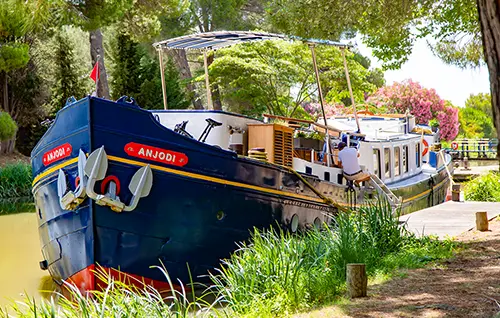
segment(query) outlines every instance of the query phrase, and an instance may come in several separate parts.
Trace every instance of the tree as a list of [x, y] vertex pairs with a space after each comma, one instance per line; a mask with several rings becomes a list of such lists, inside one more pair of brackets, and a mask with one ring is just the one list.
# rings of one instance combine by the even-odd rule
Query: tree
[[[246, 30], [255, 28], [260, 24], [264, 13], [264, 9], [260, 0], [191, 0], [185, 10], [179, 17], [167, 18], [162, 19], [162, 36], [168, 38], [184, 35], [189, 33], [195, 30], [199, 32], [211, 32], [219, 30]], [[184, 50], [170, 50], [169, 54], [176, 64], [179, 70], [182, 80], [187, 81], [192, 80], [192, 73], [188, 61], [188, 56]], [[211, 87], [213, 103], [215, 109], [222, 109], [221, 100], [217, 83], [212, 83]], [[192, 83], [188, 83], [188, 90], [192, 92], [193, 96], [193, 104], [195, 109], [204, 109], [201, 101]], [[213, 62], [215, 55], [210, 53], [208, 61], [209, 67]]]
[[[306, 102], [317, 101], [317, 88], [315, 80], [310, 49], [305, 45], [298, 42], [291, 43], [283, 41], [265, 41], [244, 44], [222, 49], [217, 52], [218, 57], [210, 67], [210, 77], [212, 82], [217, 84], [221, 89], [222, 99], [230, 110], [251, 115], [259, 116], [264, 112], [285, 116], [300, 116], [305, 115], [302, 105]], [[317, 49], [317, 57], [323, 91], [326, 100], [332, 103], [338, 103], [349, 96], [343, 65], [341, 53], [338, 48], [320, 45]], [[363, 101], [365, 92], [371, 93], [377, 88], [367, 81], [369, 71], [356, 60], [354, 54], [348, 54], [347, 58], [356, 100]]]
[[[57, 11], [58, 15], [62, 17], [61, 23], [73, 25], [80, 27], [84, 30], [89, 32], [90, 52], [93, 66], [98, 61], [100, 72], [97, 90], [98, 96], [106, 98], [110, 97], [106, 70], [104, 62], [104, 57], [105, 53], [103, 45], [103, 36], [100, 28], [119, 22], [123, 22], [122, 26], [128, 31], [133, 30], [138, 32], [137, 36], [152, 35], [159, 30], [159, 26], [158, 15], [175, 12], [179, 5], [178, 0], [114, 0], [82, 1], [54, 0], [53, 10]], [[157, 24], [156, 28], [150, 29], [147, 27], [143, 27], [145, 21]], [[139, 30], [145, 32], [139, 34]], [[146, 24], [151, 27], [151, 23]]]
[[468, 108], [473, 108], [481, 111], [487, 115], [488, 117], [493, 118], [493, 114], [491, 104], [491, 98], [490, 94], [480, 93], [476, 95], [471, 94], [467, 100], [465, 102], [465, 107]]
[[[160, 68], [155, 56], [151, 56], [148, 50], [142, 45], [134, 40], [129, 36], [123, 33], [119, 33], [112, 46], [113, 47], [112, 60], [114, 64], [111, 83], [114, 100], [124, 95], [130, 96], [134, 97], [140, 106], [147, 109], [163, 109], [162, 90], [160, 72]], [[170, 109], [183, 109], [188, 107], [189, 103], [184, 90], [181, 86], [178, 73], [170, 58], [165, 65], [165, 78], [167, 98], [167, 102]]]
[[434, 89], [427, 89], [423, 87], [417, 82], [410, 80], [400, 83], [395, 83], [391, 86], [387, 86], [380, 89], [367, 100], [376, 106], [380, 106], [387, 107], [389, 112], [404, 113], [409, 112], [414, 115], [418, 124], [428, 124], [432, 119], [436, 120], [439, 125], [441, 138], [448, 141], [454, 139], [458, 133], [459, 129], [458, 114], [458, 109], [447, 103], [441, 99]]
[[459, 109], [459, 116], [460, 128], [459, 135], [465, 138], [494, 138], [496, 134], [493, 124], [492, 117], [489, 117], [486, 113], [481, 110], [471, 107], [465, 107]]

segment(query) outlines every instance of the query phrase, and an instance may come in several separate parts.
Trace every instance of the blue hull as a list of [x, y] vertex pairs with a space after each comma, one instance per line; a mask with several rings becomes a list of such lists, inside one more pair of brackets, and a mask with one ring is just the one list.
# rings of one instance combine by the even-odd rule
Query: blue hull
[[[308, 187], [299, 187], [300, 178], [283, 167], [238, 157], [235, 153], [214, 147], [180, 135], [160, 125], [149, 112], [127, 103], [120, 103], [89, 97], [66, 107], [59, 113], [53, 125], [32, 152], [33, 174], [35, 178], [33, 191], [39, 220], [39, 229], [45, 266], [56, 281], [61, 282], [96, 264], [109, 268], [119, 269], [126, 273], [162, 282], [167, 281], [159, 270], [150, 267], [164, 265], [173, 280], [189, 281], [187, 266], [196, 278], [219, 265], [221, 259], [226, 258], [237, 248], [236, 243], [248, 239], [253, 228], [279, 227], [289, 229], [292, 215], [297, 214], [303, 228], [313, 224], [316, 220], [329, 221], [325, 213], [336, 214], [336, 209], [325, 203]], [[57, 186], [59, 169], [66, 174], [70, 190], [75, 188], [78, 181], [77, 157], [80, 149], [87, 155], [103, 145], [109, 160], [106, 175], [115, 177], [120, 183], [120, 201], [128, 203], [133, 197], [127, 186], [138, 169], [149, 164], [153, 173], [153, 185], [149, 194], [141, 199], [134, 211], [118, 213], [87, 198], [73, 210], [65, 210], [60, 206]], [[187, 163], [176, 165], [130, 155], [126, 150], [130, 142], [184, 154], [188, 159]], [[69, 144], [70, 153], [53, 150]], [[305, 176], [312, 185], [320, 181], [311, 176]], [[82, 289], [95, 289], [94, 283], [90, 282]], [[101, 193], [101, 182], [96, 182], [95, 191]]]

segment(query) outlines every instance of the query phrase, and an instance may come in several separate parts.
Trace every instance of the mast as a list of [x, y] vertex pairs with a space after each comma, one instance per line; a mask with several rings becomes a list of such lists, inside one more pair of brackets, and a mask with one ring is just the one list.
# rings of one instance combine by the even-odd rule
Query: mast
[[161, 47], [158, 49], [160, 68], [161, 77], [162, 89], [163, 99], [164, 109], [167, 110], [168, 108], [167, 101], [167, 97], [165, 79], [164, 69], [163, 56], [163, 50]]
[[315, 72], [317, 85], [318, 87], [318, 94], [319, 96], [322, 113], [323, 119], [324, 119], [325, 131], [327, 147], [327, 165], [330, 166], [331, 156], [330, 138], [329, 134], [327, 121], [326, 116], [324, 109], [324, 102], [320, 81], [319, 74], [317, 66], [315, 50], [315, 45], [311, 43], [308, 44], [311, 50], [312, 57], [314, 70]]
[[349, 73], [346, 60], [345, 53], [345, 48], [342, 47], [341, 49], [346, 77], [352, 105], [355, 118], [358, 130], [358, 133], [362, 133], [361, 132], [359, 121], [357, 114], [356, 107], [353, 95], [350, 79]]
[[205, 81], [208, 109], [213, 109], [212, 98], [210, 87], [208, 69], [207, 54], [207, 50], [203, 50], [204, 60]]

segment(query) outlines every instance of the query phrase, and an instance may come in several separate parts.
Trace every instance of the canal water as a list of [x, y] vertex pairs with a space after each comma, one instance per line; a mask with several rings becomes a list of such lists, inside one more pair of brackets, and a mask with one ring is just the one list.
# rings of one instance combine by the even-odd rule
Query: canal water
[[23, 300], [25, 294], [39, 299], [42, 295], [39, 290], [45, 290], [53, 288], [53, 284], [47, 271], [40, 270], [38, 262], [42, 259], [37, 228], [37, 221], [35, 213], [18, 213], [20, 214], [4, 215], [0, 216], [0, 307], [6, 306], [13, 300]]

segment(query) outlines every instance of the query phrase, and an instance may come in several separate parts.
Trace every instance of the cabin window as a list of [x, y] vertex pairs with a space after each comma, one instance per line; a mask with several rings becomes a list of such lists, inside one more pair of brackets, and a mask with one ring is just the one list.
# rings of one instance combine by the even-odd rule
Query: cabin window
[[403, 146], [403, 153], [402, 164], [403, 170], [402, 172], [403, 174], [408, 172], [409, 170], [408, 160], [409, 154], [409, 147], [407, 146]]
[[306, 165], [305, 173], [308, 174], [312, 174], [312, 168], [307, 166]]
[[378, 149], [373, 149], [373, 164], [374, 174], [381, 178], [381, 171], [380, 154], [380, 150]]
[[324, 180], [326, 181], [330, 181], [330, 173], [328, 172], [324, 172]]
[[387, 178], [391, 178], [392, 174], [391, 173], [391, 164], [390, 149], [388, 148], [384, 148], [384, 154], [385, 172], [384, 176], [387, 180]]
[[415, 146], [416, 156], [416, 167], [419, 168], [421, 164], [421, 146], [420, 142], [417, 142]]
[[400, 147], [394, 147], [394, 174], [395, 176], [399, 176], [400, 174], [400, 157], [401, 153], [400, 151]]

